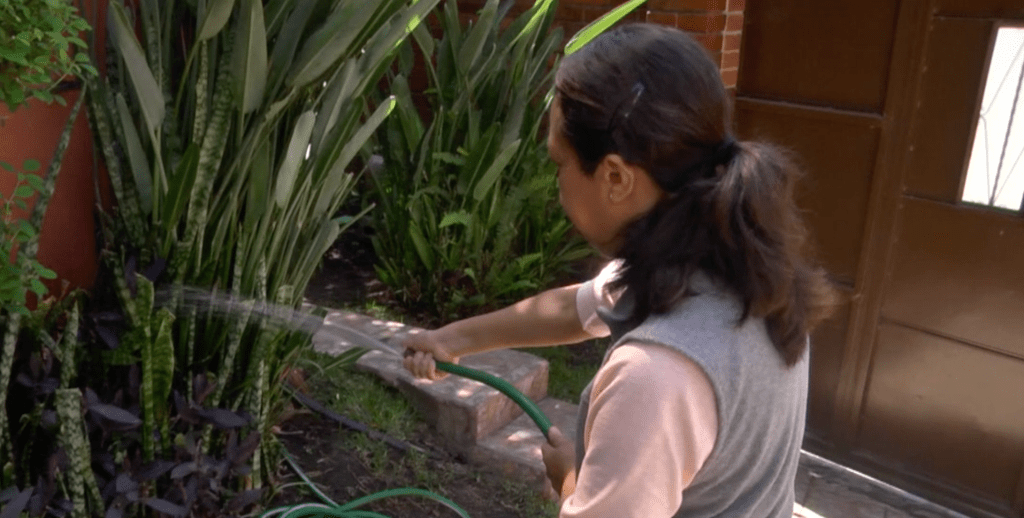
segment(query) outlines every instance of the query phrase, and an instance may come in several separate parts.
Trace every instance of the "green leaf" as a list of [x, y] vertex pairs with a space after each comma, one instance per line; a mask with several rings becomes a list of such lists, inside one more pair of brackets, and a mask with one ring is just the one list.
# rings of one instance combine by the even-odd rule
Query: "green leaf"
[[481, 201], [487, 194], [498, 178], [503, 169], [507, 166], [519, 148], [521, 140], [516, 140], [501, 151], [478, 182], [477, 182], [473, 192], [473, 196], [476, 201]]
[[0, 168], [2, 168], [10, 172], [15, 172], [14, 166], [9, 163], [4, 161], [0, 161]]
[[492, 25], [494, 20], [498, 5], [497, 0], [488, 0], [484, 7], [480, 12], [474, 27], [468, 33], [459, 51], [457, 61], [459, 68], [464, 74], [468, 74], [483, 49], [484, 45], [487, 41], [489, 36], [493, 31]]
[[351, 137], [345, 144], [331, 168], [331, 174], [338, 174], [346, 168], [351, 160], [373, 134], [383, 121], [392, 111], [396, 104], [395, 96], [388, 96], [360, 128]]
[[114, 45], [124, 60], [133, 86], [136, 100], [142, 112], [150, 135], [154, 137], [163, 120], [165, 107], [164, 96], [147, 62], [142, 48], [135, 36], [134, 30], [120, 2], [111, 2], [108, 11], [108, 25]]
[[314, 128], [312, 141], [314, 153], [319, 156], [325, 140], [329, 139], [332, 131], [335, 127], [343, 109], [351, 106], [351, 96], [359, 77], [357, 60], [349, 59], [339, 68], [328, 82]]
[[540, 24], [544, 17], [548, 15], [555, 5], [553, 0], [537, 0], [531, 8], [524, 15], [529, 17], [527, 22], [520, 32], [518, 32], [508, 46], [509, 48], [516, 43], [521, 38], [532, 33]]
[[277, 35], [269, 63], [269, 69], [268, 86], [271, 97], [276, 93], [287, 72], [291, 67], [297, 49], [317, 2], [309, 1], [298, 1]]
[[434, 268], [434, 255], [427, 241], [417, 223], [414, 220], [409, 227], [409, 235], [413, 243], [415, 250], [423, 265], [427, 270], [432, 271]]
[[458, 166], [463, 166], [466, 162], [465, 157], [453, 153], [447, 152], [437, 152], [432, 155], [433, 159], [448, 164]]
[[117, 110], [121, 120], [123, 136], [125, 140], [124, 144], [127, 149], [129, 161], [139, 196], [140, 208], [145, 215], [151, 214], [153, 203], [153, 182], [152, 173], [147, 158], [130, 112], [124, 97], [119, 92], [116, 97]]
[[238, 98], [241, 102], [243, 113], [249, 113], [261, 106], [267, 82], [267, 41], [262, 0], [243, 0], [243, 13], [238, 25], [238, 34], [235, 41], [236, 63], [236, 68], [242, 81], [235, 83], [239, 86]]
[[188, 195], [191, 191], [196, 178], [198, 168], [200, 151], [198, 143], [192, 142], [184, 152], [171, 178], [169, 178], [168, 185], [167, 201], [163, 204], [163, 221], [166, 229], [176, 225], [183, 212], [188, 201]]
[[306, 153], [316, 116], [314, 111], [305, 111], [297, 120], [286, 152], [278, 170], [275, 191], [275, 200], [278, 206], [282, 208], [286, 206], [290, 200], [298, 172], [304, 161]]
[[592, 22], [575, 34], [565, 46], [564, 55], [568, 56], [604, 32], [609, 28], [626, 16], [645, 2], [645, 0], [630, 0], [610, 11], [596, 20]]
[[31, 186], [27, 185], [20, 185], [14, 192], [14, 197], [23, 198], [28, 198], [35, 194], [35, 190]]
[[198, 35], [196, 41], [198, 43], [211, 38], [221, 31], [226, 24], [230, 16], [234, 6], [235, 0], [208, 0], [205, 13], [202, 21], [199, 25]]
[[397, 116], [409, 153], [414, 153], [423, 137], [424, 129], [422, 121], [413, 101], [409, 85], [404, 75], [398, 75], [392, 81], [391, 88], [396, 101]]
[[168, 308], [161, 308], [156, 314], [153, 324], [153, 338], [151, 359], [153, 363], [151, 371], [153, 378], [153, 395], [158, 408], [163, 407], [169, 398], [172, 385], [175, 361], [174, 352], [174, 344], [172, 338], [172, 325], [175, 319], [174, 315]]
[[30, 280], [30, 290], [40, 297], [44, 296], [47, 292], [47, 289], [43, 283], [38, 279], [34, 278]]
[[247, 233], [252, 232], [269, 207], [270, 179], [271, 161], [269, 143], [263, 142], [257, 149], [252, 161], [245, 210], [245, 221], [244, 225]]
[[[423, 18], [435, 7], [439, 0], [416, 0], [413, 4], [395, 14], [383, 28], [368, 41], [365, 47], [365, 54], [360, 58], [364, 70], [376, 70], [368, 76], [374, 77], [389, 66], [393, 55], [408, 36], [421, 26]], [[364, 78], [365, 85], [368, 78]]]
[[34, 266], [37, 275], [42, 278], [51, 280], [57, 278], [56, 272], [38, 263], [37, 262]]
[[46, 183], [44, 179], [40, 176], [34, 174], [25, 175], [25, 180], [35, 191], [40, 192], [44, 191], [46, 188]]
[[473, 218], [471, 214], [465, 211], [458, 211], [460, 212], [449, 213], [444, 216], [438, 228], [445, 228], [452, 225], [458, 224], [467, 227], [471, 225]]
[[149, 331], [151, 324], [154, 302], [154, 287], [151, 281], [141, 274], [135, 273], [137, 289], [133, 304], [138, 318], [138, 325], [144, 329], [147, 338], [150, 336]]
[[326, 70], [344, 56], [350, 54], [350, 47], [378, 9], [380, 2], [369, 3], [364, 0], [356, 1], [350, 0], [343, 2], [329, 14], [323, 25], [307, 39], [290, 71], [287, 83], [291, 86], [298, 87], [304, 86], [321, 76]]
[[[38, 160], [32, 159], [26, 159], [22, 165], [22, 169], [27, 172], [35, 172], [41, 170], [41, 164]], [[8, 169], [13, 171], [13, 169]]]

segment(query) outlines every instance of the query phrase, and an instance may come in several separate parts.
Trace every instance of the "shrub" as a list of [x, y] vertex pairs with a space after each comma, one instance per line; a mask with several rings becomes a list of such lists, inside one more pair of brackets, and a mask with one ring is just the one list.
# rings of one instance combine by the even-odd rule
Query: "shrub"
[[570, 234], [571, 226], [556, 203], [555, 167], [547, 159], [542, 130], [553, 77], [552, 63], [562, 40], [561, 28], [551, 28], [556, 4], [549, 0], [541, 0], [502, 29], [502, 22], [513, 2], [488, 1], [473, 24], [464, 28], [459, 21], [457, 1], [449, 0], [438, 14], [442, 37], [433, 40], [424, 29], [416, 38], [430, 81], [425, 94], [434, 116], [425, 127], [413, 105], [407, 78], [413, 65], [412, 47], [408, 47], [399, 72], [391, 77], [392, 90], [398, 101], [397, 113], [376, 136], [384, 167], [370, 176], [378, 209], [373, 212], [378, 275], [404, 305], [427, 311], [445, 319], [477, 311], [484, 305], [499, 305], [546, 286], [565, 274], [570, 263], [590, 253], [582, 240]]

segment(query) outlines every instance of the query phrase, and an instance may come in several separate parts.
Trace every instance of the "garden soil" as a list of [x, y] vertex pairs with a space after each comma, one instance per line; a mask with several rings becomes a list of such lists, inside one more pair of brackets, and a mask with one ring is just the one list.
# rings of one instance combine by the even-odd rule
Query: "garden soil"
[[[531, 491], [496, 473], [486, 473], [449, 454], [439, 447], [440, 440], [425, 429], [408, 442], [432, 454], [426, 461], [428, 469], [439, 474], [430, 483], [431, 487], [425, 487], [401, 456], [410, 454], [389, 447], [389, 461], [396, 469], [374, 470], [371, 466], [375, 460], [366, 458], [365, 450], [349, 447], [351, 435], [361, 433], [345, 429], [321, 415], [298, 408], [296, 412], [278, 426], [280, 439], [302, 469], [335, 501], [343, 503], [380, 490], [403, 487], [418, 487], [432, 490], [450, 499], [462, 507], [474, 518], [531, 518], [542, 514]], [[386, 293], [377, 280], [372, 267], [373, 253], [369, 241], [357, 229], [346, 233], [325, 256], [322, 267], [310, 282], [306, 294], [307, 300], [321, 306], [339, 308], [363, 305], [368, 299], [388, 306]], [[399, 497], [369, 504], [365, 509], [396, 518], [455, 517], [455, 513], [442, 505], [419, 497]], [[274, 505], [293, 505], [319, 501], [297, 482], [301, 482], [288, 466], [282, 463], [278, 486], [287, 488], [274, 498]], [[412, 315], [404, 319], [407, 323], [427, 327], [436, 326], [428, 317]]]

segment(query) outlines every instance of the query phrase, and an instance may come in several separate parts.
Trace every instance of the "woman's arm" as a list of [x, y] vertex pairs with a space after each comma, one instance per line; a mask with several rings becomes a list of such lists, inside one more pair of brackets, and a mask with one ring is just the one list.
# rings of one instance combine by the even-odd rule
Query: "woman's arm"
[[582, 326], [577, 310], [576, 297], [581, 284], [549, 290], [497, 311], [457, 321], [435, 330], [414, 332], [407, 336], [401, 344], [413, 353], [405, 355], [405, 367], [418, 377], [436, 379], [441, 377], [434, 367], [434, 359], [445, 361], [454, 361], [460, 356], [504, 348], [549, 346], [582, 342], [592, 337]]
[[685, 496], [684, 492], [710, 455], [717, 439], [718, 424], [717, 401], [711, 383], [702, 369], [682, 353], [660, 345], [633, 342], [621, 345], [615, 349], [595, 376], [583, 436], [584, 457], [571, 495], [563, 499], [559, 518], [668, 518], [676, 514]]

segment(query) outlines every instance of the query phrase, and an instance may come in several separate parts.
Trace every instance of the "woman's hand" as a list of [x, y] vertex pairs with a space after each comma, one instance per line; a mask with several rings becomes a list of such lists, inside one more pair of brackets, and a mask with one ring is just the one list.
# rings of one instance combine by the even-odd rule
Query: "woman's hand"
[[553, 488], [563, 499], [572, 494], [575, 488], [575, 464], [576, 458], [574, 442], [564, 436], [558, 428], [552, 426], [548, 433], [548, 443], [542, 446], [542, 454], [548, 478]]
[[437, 331], [425, 330], [414, 330], [404, 337], [401, 343], [405, 348], [403, 363], [404, 367], [417, 378], [433, 380], [440, 380], [447, 376], [445, 372], [436, 370], [436, 360], [457, 363], [458, 359], [437, 337]]

